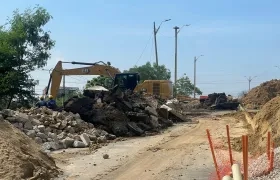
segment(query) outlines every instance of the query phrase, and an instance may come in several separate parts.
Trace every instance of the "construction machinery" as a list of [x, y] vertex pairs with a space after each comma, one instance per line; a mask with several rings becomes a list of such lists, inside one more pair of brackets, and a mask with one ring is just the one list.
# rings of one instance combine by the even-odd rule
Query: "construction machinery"
[[224, 93], [213, 93], [206, 96], [200, 96], [200, 100], [199, 98], [201, 104], [209, 108], [210, 109], [225, 109], [236, 110], [238, 107], [240, 103], [235, 99], [233, 99], [231, 95], [226, 96], [226, 94]]
[[[47, 88], [45, 94], [46, 95], [48, 94], [50, 88], [50, 94], [55, 98], [57, 96], [61, 82], [63, 76], [74, 75], [102, 75], [105, 77], [110, 77], [112, 80], [111, 87], [119, 87], [117, 88], [123, 91], [126, 90], [131, 90], [138, 93], [143, 92], [147, 94], [156, 95], [163, 99], [167, 99], [172, 98], [173, 94], [172, 82], [167, 80], [146, 80], [140, 84], [140, 75], [137, 73], [121, 73], [119, 69], [111, 66], [111, 62], [105, 63], [101, 61], [95, 63], [73, 62], [65, 62], [59, 61], [54, 68], [50, 74], [50, 76]], [[87, 65], [87, 67], [76, 68], [70, 69], [63, 69], [62, 64], [65, 63], [69, 63], [77, 65]]]

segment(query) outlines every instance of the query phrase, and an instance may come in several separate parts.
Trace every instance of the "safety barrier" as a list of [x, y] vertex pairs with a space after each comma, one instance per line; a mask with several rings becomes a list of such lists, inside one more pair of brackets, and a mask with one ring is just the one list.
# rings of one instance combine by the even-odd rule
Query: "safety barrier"
[[[269, 173], [273, 170], [274, 164], [274, 144], [271, 140], [271, 132], [268, 132], [267, 137], [267, 148], [265, 154], [252, 157], [249, 157], [248, 150], [248, 142], [249, 140], [248, 135], [244, 135], [241, 137], [242, 145], [242, 162], [238, 162], [233, 156], [231, 144], [230, 139], [231, 141], [229, 127], [227, 124], [226, 128], [227, 136], [227, 140], [228, 150], [223, 150], [219, 147], [215, 146], [211, 137], [209, 129], [206, 130], [207, 135], [212, 156], [215, 168], [215, 172], [213, 172], [209, 178], [209, 180], [247, 180], [250, 178], [259, 176], [264, 175]], [[240, 170], [240, 174], [238, 173]]]

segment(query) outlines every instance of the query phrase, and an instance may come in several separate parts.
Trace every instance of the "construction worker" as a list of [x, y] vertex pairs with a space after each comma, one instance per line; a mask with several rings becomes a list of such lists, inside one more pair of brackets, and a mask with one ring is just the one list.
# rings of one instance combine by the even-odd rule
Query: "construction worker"
[[45, 101], [43, 96], [41, 96], [39, 101], [36, 103], [36, 107], [40, 107], [39, 108], [44, 106], [48, 106], [47, 105], [46, 101]]
[[47, 103], [47, 107], [50, 109], [55, 109], [56, 107], [56, 101], [54, 100], [52, 95], [49, 95], [49, 99]]

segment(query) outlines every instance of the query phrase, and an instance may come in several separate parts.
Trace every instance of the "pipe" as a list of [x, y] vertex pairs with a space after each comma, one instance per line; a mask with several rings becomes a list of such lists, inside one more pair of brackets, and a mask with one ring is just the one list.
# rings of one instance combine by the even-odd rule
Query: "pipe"
[[[228, 174], [227, 176], [225, 176], [221, 179], [224, 180], [233, 180]], [[234, 178], [234, 180], [235, 180], [235, 179]]]
[[232, 167], [233, 179], [236, 180], [242, 180], [242, 176], [240, 168], [238, 164], [233, 164]]
[[230, 140], [229, 126], [227, 125], [226, 124], [227, 135], [229, 150], [230, 161], [231, 167], [233, 165], [233, 161], [232, 152]]

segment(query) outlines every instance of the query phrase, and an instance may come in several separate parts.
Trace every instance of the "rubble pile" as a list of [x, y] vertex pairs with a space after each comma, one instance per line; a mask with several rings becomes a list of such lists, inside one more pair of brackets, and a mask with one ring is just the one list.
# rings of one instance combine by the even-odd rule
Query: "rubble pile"
[[280, 80], [277, 80], [276, 79], [269, 81], [265, 82], [258, 86], [250, 90], [246, 96], [242, 98], [242, 103], [248, 108], [257, 108], [261, 107], [270, 100], [280, 94]]
[[42, 144], [42, 149], [45, 151], [64, 149], [72, 147], [79, 148], [88, 147], [92, 143], [104, 143], [108, 140], [114, 139], [117, 137], [103, 130], [95, 129], [93, 125], [82, 120], [78, 114], [69, 113], [64, 111], [60, 112], [53, 111], [44, 107], [42, 108], [34, 108], [27, 110], [20, 109], [19, 111], [13, 111], [8, 109], [2, 110], [2, 116], [8, 121], [38, 143], [38, 144]]
[[172, 125], [175, 120], [175, 122], [182, 121], [190, 121], [170, 110], [170, 107], [160, 106], [157, 100], [151, 97], [144, 97], [137, 94], [125, 93], [120, 96], [116, 97], [112, 97], [110, 94], [109, 97], [105, 98], [105, 103], [96, 103], [92, 98], [86, 97], [81, 98], [75, 97], [70, 99], [64, 104], [66, 111], [80, 114], [81, 118], [87, 122], [94, 124], [95, 126], [104, 130], [117, 136], [139, 136], [144, 135], [150, 132], [157, 132], [161, 129]]
[[0, 115], [0, 160], [1, 164], [0, 169], [0, 179], [12, 180], [19, 179], [43, 179], [48, 180], [56, 177], [59, 173], [58, 169], [53, 159], [46, 154], [42, 152], [39, 145], [35, 143], [32, 139], [28, 138], [25, 134], [13, 126], [9, 123]]

